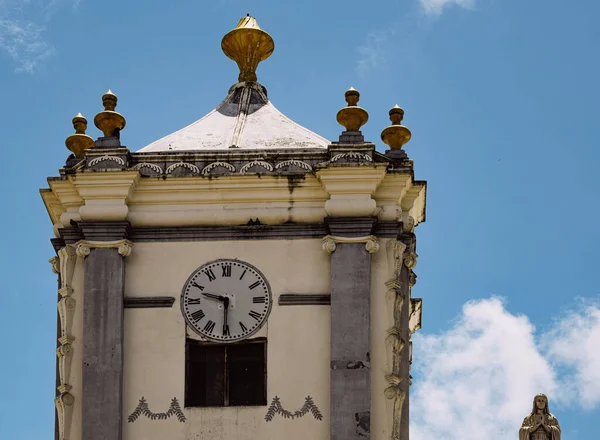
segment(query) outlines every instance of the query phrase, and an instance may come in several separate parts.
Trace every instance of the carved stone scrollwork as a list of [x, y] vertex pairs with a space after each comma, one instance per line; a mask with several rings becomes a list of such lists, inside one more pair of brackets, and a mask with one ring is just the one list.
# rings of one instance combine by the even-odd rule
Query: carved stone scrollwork
[[411, 288], [415, 285], [417, 280], [417, 276], [414, 271], [410, 270], [409, 277], [409, 285]]
[[76, 251], [77, 256], [83, 258], [87, 257], [90, 253], [91, 251], [89, 247], [83, 244], [77, 244]]
[[322, 239], [322, 246], [323, 250], [329, 254], [332, 254], [336, 249], [336, 242], [330, 237], [328, 236]]
[[378, 251], [380, 246], [377, 237], [372, 237], [374, 238], [371, 238], [367, 241], [365, 246], [367, 251], [372, 254]]
[[[55, 400], [58, 418], [59, 440], [68, 440], [72, 420], [73, 408], [75, 399], [69, 392], [72, 388], [70, 375], [74, 349], [72, 344], [76, 339], [70, 334], [76, 305], [76, 301], [72, 296], [74, 291], [72, 283], [77, 256], [85, 252], [84, 247], [68, 245], [58, 251], [58, 257], [51, 259], [53, 270], [60, 275], [60, 287], [58, 291], [61, 298], [58, 302], [58, 309], [60, 324], [59, 346], [56, 353], [58, 358], [59, 376], [59, 384], [57, 388], [60, 394]], [[90, 248], [85, 248], [88, 255]]]
[[58, 416], [58, 421], [59, 439], [64, 440], [69, 440], [73, 412], [73, 408], [75, 400], [73, 395], [67, 392], [62, 392], [55, 400], [55, 404]]
[[52, 269], [52, 272], [56, 274], [60, 274], [59, 262], [59, 258], [55, 256], [56, 257], [53, 257], [48, 260], [51, 265]]
[[413, 251], [412, 251], [405, 253], [403, 262], [408, 269], [411, 269], [415, 267], [417, 263], [417, 259], [418, 255]]

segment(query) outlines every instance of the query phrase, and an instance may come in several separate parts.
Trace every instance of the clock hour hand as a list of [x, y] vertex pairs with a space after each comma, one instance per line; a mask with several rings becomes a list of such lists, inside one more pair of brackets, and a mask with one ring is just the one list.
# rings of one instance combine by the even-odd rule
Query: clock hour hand
[[208, 293], [202, 292], [202, 296], [203, 295], [207, 297], [221, 301], [225, 301], [226, 297], [219, 295]]

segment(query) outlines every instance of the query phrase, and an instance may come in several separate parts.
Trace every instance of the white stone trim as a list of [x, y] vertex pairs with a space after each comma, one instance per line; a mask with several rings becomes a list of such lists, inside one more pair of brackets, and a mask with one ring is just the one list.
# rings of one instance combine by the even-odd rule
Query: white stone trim
[[218, 167], [222, 167], [227, 169], [232, 172], [236, 171], [234, 166], [229, 163], [222, 161], [217, 161], [211, 163], [203, 168], [201, 172], [202, 175], [207, 175], [214, 169]]
[[169, 166], [166, 170], [166, 174], [170, 174], [177, 168], [184, 167], [182, 168], [187, 168], [193, 172], [196, 173], [200, 173], [200, 172], [199, 168], [195, 165], [185, 162], [178, 162]]
[[269, 171], [273, 171], [273, 166], [267, 162], [259, 160], [249, 162], [240, 168], [240, 174], [245, 174], [247, 170], [255, 166], [260, 166], [264, 168]]
[[363, 160], [368, 162], [372, 162], [372, 158], [369, 156], [363, 153], [357, 152], [344, 152], [346, 153], [341, 153], [336, 155], [331, 158], [329, 162], [332, 163], [336, 162], [344, 158], [349, 158]]
[[121, 158], [116, 156], [102, 155], [104, 156], [97, 157], [93, 159], [89, 162], [88, 166], [91, 167], [99, 163], [106, 161], [111, 161], [115, 162], [120, 165], [124, 166], [125, 165], [125, 161]]
[[275, 169], [279, 169], [290, 165], [294, 165], [300, 168], [307, 169], [305, 170], [312, 171], [313, 168], [307, 163], [303, 161], [292, 159], [291, 160], [287, 160], [280, 162], [275, 165]]
[[160, 174], [163, 174], [163, 170], [159, 165], [152, 163], [144, 162], [136, 164], [132, 168], [131, 166], [131, 170], [135, 170], [139, 171], [141, 168], [146, 167], [151, 169], [155, 171]]

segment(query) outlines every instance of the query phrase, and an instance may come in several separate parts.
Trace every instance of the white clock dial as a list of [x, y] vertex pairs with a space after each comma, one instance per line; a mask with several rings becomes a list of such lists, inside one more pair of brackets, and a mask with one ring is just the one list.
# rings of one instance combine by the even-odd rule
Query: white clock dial
[[181, 298], [181, 304], [182, 312], [188, 324], [193, 330], [209, 340], [225, 342], [236, 341], [247, 337], [259, 330], [266, 320], [269, 314], [272, 302], [269, 284], [260, 271], [250, 264], [237, 260], [223, 260], [214, 261], [203, 265], [192, 274], [184, 285]]

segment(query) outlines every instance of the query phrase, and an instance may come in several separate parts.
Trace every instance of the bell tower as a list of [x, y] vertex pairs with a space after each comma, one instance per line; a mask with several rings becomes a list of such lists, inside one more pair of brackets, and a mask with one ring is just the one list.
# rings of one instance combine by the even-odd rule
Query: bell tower
[[257, 81], [256, 68], [274, 52], [274, 40], [248, 15], [222, 39], [222, 51], [239, 65], [239, 78], [216, 108], [197, 121], [142, 148], [129, 149], [121, 143], [127, 119], [116, 110], [118, 97], [109, 90], [102, 98], [104, 108], [93, 120], [102, 135], [95, 140], [86, 134], [87, 120], [79, 113], [73, 120], [75, 131], [65, 143], [72, 154], [41, 194], [53, 225], [55, 256], [50, 261], [59, 278], [57, 354], [57, 440], [211, 439], [262, 440], [349, 439], [408, 440], [411, 334], [421, 326], [421, 300], [411, 296], [417, 255], [414, 228], [425, 219], [426, 182], [414, 179], [413, 163], [402, 148], [410, 139], [410, 131], [401, 124], [405, 112], [397, 106], [390, 110], [391, 123], [380, 136], [389, 149], [384, 154], [376, 151], [376, 144], [365, 141], [360, 129], [368, 120], [368, 112], [358, 105], [360, 94], [351, 87], [345, 94], [346, 104], [336, 116], [344, 131], [332, 142], [290, 120], [272, 105], [265, 87]]

